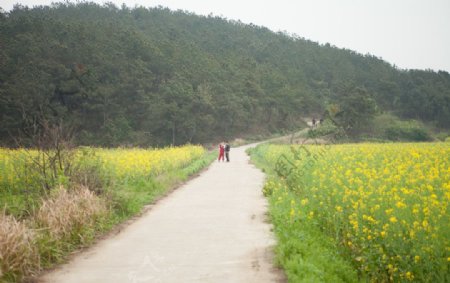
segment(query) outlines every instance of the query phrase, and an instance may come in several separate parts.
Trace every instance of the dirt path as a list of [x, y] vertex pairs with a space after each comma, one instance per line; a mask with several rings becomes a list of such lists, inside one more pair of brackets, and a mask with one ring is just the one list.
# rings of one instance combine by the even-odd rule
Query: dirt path
[[132, 283], [145, 282], [246, 282], [278, 282], [283, 280], [281, 273], [273, 268], [271, 247], [275, 244], [269, 225], [265, 222], [266, 202], [261, 192], [264, 178], [263, 173], [250, 164], [245, 151], [248, 146], [233, 149], [230, 153], [231, 163], [216, 162], [206, 171], [162, 200], [152, 209], [117, 235], [103, 241], [87, 251], [82, 253], [67, 264], [43, 277], [41, 282], [84, 282], [128, 282]]

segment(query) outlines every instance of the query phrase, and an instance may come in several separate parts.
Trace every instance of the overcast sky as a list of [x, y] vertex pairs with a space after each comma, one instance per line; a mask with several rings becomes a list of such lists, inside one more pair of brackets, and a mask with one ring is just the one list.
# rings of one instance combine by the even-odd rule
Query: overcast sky
[[[290, 0], [258, 0], [152, 0], [148, 1], [140, 0], [114, 0], [110, 1], [94, 0], [99, 3], [112, 2], [119, 6], [123, 3], [130, 7], [141, 5], [147, 7], [160, 5], [175, 10], [180, 9], [203, 15], [211, 14], [267, 27], [275, 31], [286, 31], [320, 43], [329, 43], [338, 47], [350, 49], [364, 54], [369, 53], [385, 60], [403, 69], [423, 69], [444, 70], [450, 72], [450, 0]], [[47, 0], [1, 0], [0, 6], [8, 12], [16, 2], [31, 7], [35, 5], [47, 5], [55, 1]]]

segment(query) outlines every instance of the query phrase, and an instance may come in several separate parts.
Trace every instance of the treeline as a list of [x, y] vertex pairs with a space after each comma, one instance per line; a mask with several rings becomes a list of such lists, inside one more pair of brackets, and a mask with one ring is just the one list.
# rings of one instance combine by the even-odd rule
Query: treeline
[[301, 123], [300, 117], [320, 115], [333, 104], [339, 106], [342, 96], [349, 96], [344, 90], [354, 91], [357, 100], [359, 92], [375, 103], [378, 112], [389, 112], [404, 118], [418, 119], [446, 129], [450, 128], [450, 73], [416, 70], [400, 70], [379, 58], [312, 42], [295, 36], [270, 31], [266, 28], [211, 16], [206, 17], [164, 8], [119, 8], [111, 4], [100, 5], [92, 3], [58, 3], [51, 6], [32, 8], [17, 6], [10, 12], [0, 12], [0, 144], [12, 146], [16, 137], [30, 137], [42, 127], [41, 123], [61, 123], [74, 130], [77, 144], [109, 146], [126, 145], [158, 145], [208, 142], [247, 134], [268, 133], [294, 128]]

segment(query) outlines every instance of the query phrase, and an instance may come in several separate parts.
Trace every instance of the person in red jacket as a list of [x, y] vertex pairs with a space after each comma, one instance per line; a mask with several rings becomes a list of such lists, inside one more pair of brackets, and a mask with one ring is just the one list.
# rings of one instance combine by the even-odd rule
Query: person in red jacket
[[222, 161], [220, 160], [224, 161], [224, 155], [225, 147], [223, 143], [220, 143], [219, 146], [219, 154], [218, 161]]

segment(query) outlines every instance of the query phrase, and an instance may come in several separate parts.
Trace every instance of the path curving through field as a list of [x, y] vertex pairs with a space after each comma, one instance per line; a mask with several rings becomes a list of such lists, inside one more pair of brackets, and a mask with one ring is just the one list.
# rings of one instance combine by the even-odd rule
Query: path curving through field
[[126, 283], [153, 282], [218, 282], [247, 283], [280, 282], [284, 281], [281, 272], [273, 268], [272, 257], [272, 247], [275, 242], [266, 219], [267, 203], [261, 192], [265, 175], [249, 163], [249, 158], [244, 151], [250, 146], [233, 148], [230, 154], [231, 162], [215, 162], [207, 170], [160, 201], [149, 211], [118, 234], [100, 242], [90, 249], [79, 254], [68, 263], [53, 271], [44, 275], [39, 282], [84, 283], [91, 282], [96, 283], [109, 282]]

